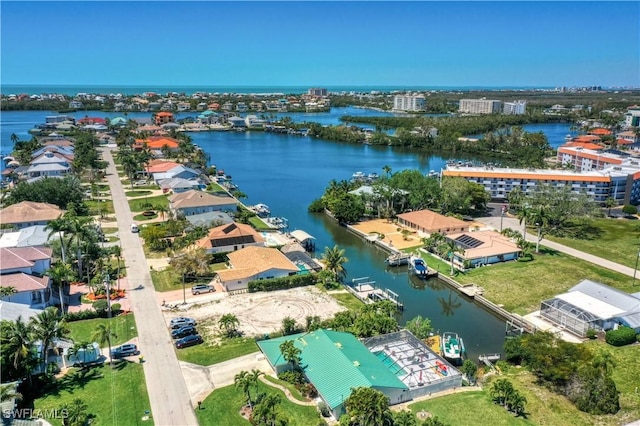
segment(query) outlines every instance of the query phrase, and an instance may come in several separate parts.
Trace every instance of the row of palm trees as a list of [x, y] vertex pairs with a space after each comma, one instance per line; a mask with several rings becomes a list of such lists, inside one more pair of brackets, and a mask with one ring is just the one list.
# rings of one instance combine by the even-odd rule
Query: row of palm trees
[[519, 391], [515, 389], [510, 381], [506, 379], [498, 379], [491, 385], [490, 394], [494, 402], [502, 406], [509, 411], [514, 413], [514, 415], [519, 416], [523, 415], [525, 412], [525, 405], [527, 400]]

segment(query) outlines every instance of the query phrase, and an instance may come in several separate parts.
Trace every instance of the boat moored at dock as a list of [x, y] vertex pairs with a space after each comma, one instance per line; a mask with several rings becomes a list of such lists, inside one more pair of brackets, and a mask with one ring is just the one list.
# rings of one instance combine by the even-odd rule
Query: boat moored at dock
[[415, 256], [411, 256], [408, 261], [409, 268], [413, 274], [420, 278], [425, 279], [430, 277], [437, 276], [438, 272], [432, 269], [428, 268], [427, 264], [421, 257]]
[[457, 363], [458, 364], [462, 363], [463, 358], [465, 351], [463, 340], [459, 337], [457, 333], [451, 332], [445, 332], [442, 336], [440, 343], [441, 343], [441, 350], [443, 357], [453, 363]]
[[407, 265], [411, 256], [410, 254], [404, 253], [394, 253], [396, 254], [389, 255], [385, 260], [385, 261], [388, 265], [389, 266], [398, 266]]

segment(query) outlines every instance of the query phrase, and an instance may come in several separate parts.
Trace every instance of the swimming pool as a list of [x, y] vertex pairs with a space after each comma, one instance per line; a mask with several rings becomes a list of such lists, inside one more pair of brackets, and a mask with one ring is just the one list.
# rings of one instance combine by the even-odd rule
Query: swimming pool
[[396, 364], [392, 358], [388, 354], [383, 351], [380, 351], [373, 354], [394, 374], [399, 377], [407, 375], [407, 373], [403, 368]]

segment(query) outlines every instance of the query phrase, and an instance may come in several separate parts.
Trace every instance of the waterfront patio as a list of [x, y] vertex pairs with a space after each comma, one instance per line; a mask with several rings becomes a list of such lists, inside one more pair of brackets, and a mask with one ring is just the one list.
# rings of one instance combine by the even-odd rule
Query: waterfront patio
[[402, 230], [406, 228], [396, 223], [391, 222], [386, 219], [374, 219], [372, 220], [364, 221], [351, 225], [355, 229], [368, 235], [371, 234], [376, 233], [384, 235], [384, 238], [380, 240], [384, 244], [396, 249], [401, 250], [406, 248], [418, 246], [422, 244], [421, 238], [413, 231], [405, 238], [402, 234]]

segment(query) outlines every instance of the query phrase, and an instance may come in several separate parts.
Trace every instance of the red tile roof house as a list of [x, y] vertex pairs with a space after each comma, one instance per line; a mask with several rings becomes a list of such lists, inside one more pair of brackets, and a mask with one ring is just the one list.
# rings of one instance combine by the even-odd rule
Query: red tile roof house
[[51, 284], [50, 277], [42, 275], [51, 267], [52, 248], [42, 247], [21, 247], [19, 248], [0, 248], [0, 287], [13, 287], [17, 292], [1, 299], [5, 301], [23, 304], [33, 308], [44, 308], [52, 303]]
[[469, 224], [461, 220], [455, 218], [442, 215], [429, 210], [421, 210], [402, 214], [397, 216], [399, 224], [416, 231], [421, 235], [429, 235], [437, 232], [445, 235], [450, 233], [469, 232]]
[[13, 228], [20, 229], [36, 225], [47, 225], [49, 221], [56, 219], [63, 214], [63, 210], [52, 204], [27, 201], [23, 201], [0, 210], [0, 222], [4, 225], [13, 225]]

